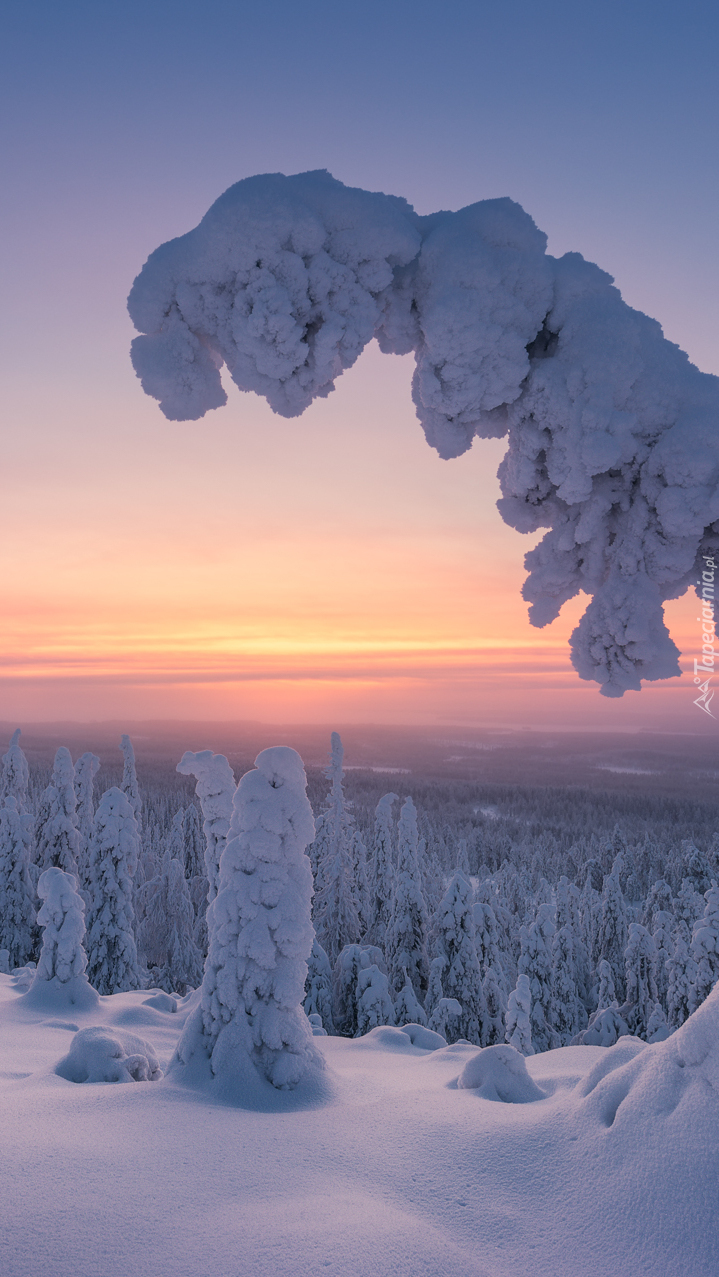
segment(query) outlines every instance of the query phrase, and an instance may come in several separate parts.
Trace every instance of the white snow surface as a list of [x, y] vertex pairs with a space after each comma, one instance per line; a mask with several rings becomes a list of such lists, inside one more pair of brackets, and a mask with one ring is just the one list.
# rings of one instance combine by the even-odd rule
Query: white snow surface
[[324, 170], [291, 176], [264, 174], [234, 184], [216, 201], [195, 229], [155, 250], [135, 281], [127, 304], [140, 336], [133, 341], [132, 360], [143, 386], [170, 420], [196, 419], [227, 401], [219, 375], [224, 363], [239, 389], [259, 393], [281, 416], [299, 416], [316, 396], [324, 397], [374, 336], [385, 352], [416, 355], [413, 399], [428, 441], [446, 459], [469, 449], [474, 437], [509, 437], [509, 449], [500, 469], [502, 517], [520, 531], [550, 530], [526, 558], [530, 573], [524, 588], [532, 623], [541, 627], [554, 619], [565, 601], [582, 591], [594, 597], [571, 639], [573, 663], [582, 678], [599, 681], [603, 695], [618, 696], [648, 680], [679, 675], [678, 652], [664, 625], [662, 603], [714, 577], [714, 553], [719, 550], [719, 379], [698, 371], [679, 348], [665, 339], [658, 323], [626, 305], [610, 276], [574, 252], [557, 259], [546, 254], [546, 237], [522, 208], [509, 199], [484, 200], [460, 210], [420, 216], [402, 198], [345, 187]]
[[527, 1075], [545, 1096], [530, 1103], [493, 1102], [456, 1081], [478, 1057], [477, 1047], [460, 1044], [427, 1051], [406, 1031], [385, 1026], [357, 1040], [318, 1036], [313, 1043], [326, 1059], [330, 1090], [302, 1107], [285, 1094], [277, 1111], [258, 1111], [219, 1103], [167, 1076], [153, 1083], [77, 1085], [54, 1072], [79, 1030], [103, 1028], [110, 1038], [139, 1034], [165, 1070], [196, 994], [180, 1002], [174, 1014], [147, 1004], [147, 992], [134, 991], [103, 997], [95, 1008], [67, 1019], [26, 1006], [10, 976], [0, 976], [0, 1117], [3, 1135], [3, 1210], [0, 1225], [0, 1269], [5, 1277], [94, 1277], [109, 1270], [139, 1277], [269, 1277], [282, 1272], [298, 1277], [494, 1277], [677, 1277], [714, 1277], [719, 1269], [719, 1230], [715, 1229], [719, 1175], [719, 988], [671, 1039], [653, 1047], [625, 1037], [612, 1049], [576, 1045], [526, 1059]]

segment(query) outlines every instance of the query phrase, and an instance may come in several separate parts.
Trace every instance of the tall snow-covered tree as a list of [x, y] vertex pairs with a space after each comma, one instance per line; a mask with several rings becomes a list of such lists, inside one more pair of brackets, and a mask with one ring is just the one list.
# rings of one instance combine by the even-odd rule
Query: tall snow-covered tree
[[315, 1014], [320, 1016], [323, 1028], [329, 1036], [335, 1033], [333, 1018], [332, 995], [332, 972], [327, 955], [315, 937], [308, 963], [308, 973], [305, 985], [304, 1010], [308, 1017]]
[[141, 844], [143, 829], [142, 803], [136, 769], [136, 764], [134, 750], [129, 735], [122, 734], [120, 748], [123, 755], [123, 774], [120, 786], [121, 790], [128, 800], [133, 811], [137, 826], [138, 835]]
[[77, 878], [54, 866], [43, 871], [38, 882], [38, 895], [43, 903], [37, 915], [37, 923], [43, 930], [41, 951], [33, 983], [25, 996], [29, 1004], [38, 1004], [44, 1007], [53, 1001], [83, 1009], [97, 1004], [97, 993], [90, 987], [86, 974], [87, 957], [83, 945], [85, 932], [84, 901], [77, 891]]
[[599, 964], [597, 972], [599, 979], [597, 994], [597, 1009], [601, 1010], [612, 1006], [617, 1000], [614, 978], [614, 972], [612, 966], [606, 959], [602, 959]]
[[647, 1027], [657, 1002], [657, 993], [654, 971], [656, 952], [653, 940], [648, 931], [638, 923], [631, 923], [629, 927], [628, 942], [625, 957], [625, 975], [626, 1001], [620, 1009], [621, 1014], [632, 1034], [641, 1038], [646, 1038]]
[[506, 1018], [505, 1041], [526, 1057], [535, 1053], [532, 1037], [531, 1015], [532, 1005], [529, 977], [525, 974], [519, 974], [516, 987], [509, 995]]
[[398, 992], [403, 985], [405, 970], [419, 998], [423, 1000], [427, 989], [429, 969], [427, 950], [428, 920], [426, 906], [421, 886], [421, 876], [418, 858], [418, 846], [419, 840], [416, 809], [412, 800], [409, 796], [402, 806], [399, 820], [397, 870], [392, 901], [392, 911], [386, 946], [386, 956], [391, 988]]
[[87, 923], [88, 979], [101, 996], [139, 988], [141, 983], [134, 932], [133, 884], [129, 866], [136, 866], [139, 853], [137, 825], [133, 809], [124, 793], [115, 786], [104, 793], [97, 808], [90, 848], [89, 881], [90, 906]]
[[425, 998], [425, 1009], [427, 1016], [431, 1017], [433, 1010], [444, 997], [443, 976], [447, 966], [447, 960], [443, 953], [431, 960], [430, 964], [427, 990]]
[[206, 877], [205, 870], [205, 850], [206, 844], [200, 821], [198, 809], [194, 802], [191, 802], [184, 811], [182, 823], [184, 846], [184, 862], [185, 876], [190, 884], [197, 877]]
[[171, 859], [168, 866], [166, 894], [167, 908], [167, 954], [165, 966], [157, 974], [157, 984], [168, 992], [178, 992], [184, 997], [188, 991], [199, 987], [203, 974], [202, 957], [194, 940], [195, 922], [195, 913], [182, 863], [179, 859]]
[[624, 956], [627, 944], [628, 923], [626, 905], [620, 883], [621, 858], [617, 857], [611, 873], [604, 878], [599, 925], [597, 939], [597, 958], [607, 960], [612, 968], [618, 1000], [623, 1001], [626, 993]]
[[432, 925], [435, 952], [446, 957], [447, 965], [441, 978], [445, 996], [455, 998], [463, 1008], [458, 1028], [459, 1036], [476, 1045], [484, 1046], [488, 1035], [487, 1012], [474, 936], [475, 929], [469, 878], [458, 871], [451, 880]]
[[483, 981], [483, 991], [486, 1008], [486, 1032], [484, 1045], [488, 1046], [500, 1044], [505, 1041], [505, 1020], [507, 1001], [499, 984], [495, 967], [489, 966]]
[[668, 977], [667, 997], [667, 1021], [671, 1029], [679, 1028], [694, 1010], [694, 992], [697, 982], [698, 969], [681, 930], [677, 928], [674, 934], [674, 944], [673, 951], [666, 964]]
[[34, 924], [35, 920], [34, 891], [29, 872], [30, 850], [32, 839], [31, 816], [19, 811], [16, 797], [9, 793], [0, 809], [0, 950], [7, 950], [9, 967], [23, 966], [32, 958], [34, 947]]
[[74, 785], [74, 769], [69, 750], [62, 745], [56, 752], [51, 780], [44, 792], [41, 799], [36, 825], [37, 860], [43, 869], [56, 867], [78, 878], [78, 868], [79, 836], [76, 821], [76, 801]]
[[692, 995], [692, 1011], [698, 1008], [708, 996], [719, 979], [719, 887], [713, 881], [711, 887], [705, 893], [706, 906], [703, 915], [694, 925], [691, 944], [691, 953], [697, 967], [696, 978]]
[[345, 799], [343, 784], [343, 748], [339, 733], [333, 732], [331, 736], [331, 756], [325, 774], [331, 782], [331, 789], [325, 808], [315, 823], [315, 836], [310, 852], [315, 882], [314, 921], [318, 938], [333, 965], [344, 946], [358, 943], [363, 933], [367, 901], [362, 899], [362, 884], [357, 881], [358, 868], [362, 867], [364, 851], [358, 844], [359, 836]]
[[381, 797], [375, 808], [373, 851], [370, 869], [370, 914], [367, 938], [371, 943], [384, 944], [390, 920], [395, 856], [394, 852], [395, 826], [392, 809], [395, 802], [399, 801], [397, 794], [389, 793]]
[[78, 869], [81, 888], [87, 890], [88, 884], [90, 849], [94, 818], [94, 779], [100, 766], [100, 759], [91, 752], [85, 752], [77, 759], [74, 769], [74, 787], [76, 799], [76, 820], [79, 841], [78, 858]]
[[214, 899], [217, 893], [220, 860], [226, 844], [232, 813], [232, 808], [236, 787], [234, 775], [225, 756], [205, 750], [197, 752], [186, 751], [177, 766], [177, 771], [184, 775], [192, 775], [197, 779], [196, 791], [201, 806], [203, 818], [203, 830], [206, 840], [205, 863], [209, 900]]
[[520, 930], [521, 951], [518, 966], [518, 972], [527, 976], [531, 999], [531, 1027], [532, 1043], [536, 1052], [544, 1052], [552, 1047], [552, 1033], [550, 1025], [550, 1011], [552, 996], [552, 943], [555, 932], [553, 919], [554, 909], [550, 903], [541, 903], [534, 921], [528, 926], [523, 926]]
[[673, 914], [665, 910], [657, 908], [653, 911], [651, 932], [656, 951], [655, 966], [655, 976], [658, 1000], [665, 1011], [667, 1007], [667, 996], [669, 975], [668, 963], [673, 953], [674, 945], [673, 936], [676, 920]]
[[369, 955], [366, 950], [361, 953], [356, 995], [357, 1009], [357, 1025], [356, 1036], [362, 1036], [373, 1029], [382, 1025], [394, 1024], [395, 1020], [394, 1006], [389, 992], [389, 986], [387, 977], [376, 964], [370, 964]]
[[377, 946], [353, 944], [344, 947], [338, 956], [333, 969], [333, 1017], [338, 1032], [344, 1036], [356, 1037], [358, 1022], [357, 992], [359, 977], [365, 955], [369, 964], [378, 966], [381, 971], [386, 971], [383, 953]]
[[405, 971], [405, 980], [394, 1005], [394, 1023], [400, 1027], [406, 1024], [419, 1024], [426, 1027], [427, 1017], [424, 1010], [418, 1000], [409, 977]]
[[428, 1021], [428, 1028], [444, 1037], [448, 1043], [456, 1042], [460, 1036], [457, 1026], [462, 1014], [462, 1007], [456, 999], [442, 997], [434, 1007]]
[[555, 932], [552, 942], [551, 998], [549, 1018], [552, 1038], [560, 1046], [568, 1045], [573, 1037], [587, 1025], [587, 1017], [578, 995], [576, 976], [575, 944], [573, 931], [570, 923], [566, 923]]
[[0, 777], [0, 804], [7, 796], [15, 799], [18, 812], [24, 815], [28, 810], [28, 800], [29, 768], [26, 757], [19, 744], [21, 731], [18, 727], [14, 732], [11, 738], [7, 752], [2, 756], [2, 773]]
[[300, 755], [286, 746], [262, 750], [256, 760], [256, 769], [243, 775], [236, 792], [228, 840], [221, 860], [218, 894], [207, 909], [210, 944], [202, 985], [201, 1004], [188, 1021], [178, 1046], [178, 1061], [185, 1064], [198, 1049], [209, 1056], [212, 1073], [232, 1081], [249, 1070], [281, 1090], [295, 1087], [310, 1069], [322, 1067], [302, 1004], [313, 938], [311, 918], [312, 873], [306, 850], [314, 835], [314, 822], [306, 791], [306, 776]]

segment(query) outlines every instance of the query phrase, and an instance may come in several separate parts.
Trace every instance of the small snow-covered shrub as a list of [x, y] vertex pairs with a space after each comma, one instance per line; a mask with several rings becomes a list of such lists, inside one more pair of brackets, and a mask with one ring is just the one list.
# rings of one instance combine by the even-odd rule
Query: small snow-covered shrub
[[544, 1093], [528, 1074], [524, 1056], [512, 1046], [504, 1044], [485, 1048], [468, 1060], [457, 1082], [458, 1088], [475, 1090], [484, 1099], [514, 1104], [532, 1102], [546, 1097]]
[[68, 1054], [55, 1066], [55, 1073], [66, 1080], [75, 1083], [122, 1083], [156, 1081], [162, 1078], [163, 1074], [153, 1048], [144, 1040], [123, 1030], [95, 1026], [80, 1030], [74, 1036]]

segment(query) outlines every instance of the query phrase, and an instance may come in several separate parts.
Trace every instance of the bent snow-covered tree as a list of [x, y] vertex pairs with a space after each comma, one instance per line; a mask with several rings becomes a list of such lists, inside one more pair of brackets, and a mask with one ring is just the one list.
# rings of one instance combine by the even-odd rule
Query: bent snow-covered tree
[[178, 1065], [187, 1064], [198, 1051], [208, 1055], [213, 1075], [231, 1083], [247, 1081], [249, 1070], [279, 1089], [293, 1089], [310, 1069], [322, 1067], [302, 1004], [313, 938], [310, 914], [312, 875], [306, 848], [314, 836], [314, 822], [306, 791], [306, 776], [300, 755], [286, 746], [263, 750], [256, 759], [256, 769], [243, 775], [236, 792], [228, 839], [220, 865], [218, 892], [208, 909], [209, 950], [202, 984], [201, 1004], [189, 1020], [178, 1045]]
[[[557, 259], [546, 254], [546, 237], [519, 205], [505, 197], [420, 217], [402, 198], [346, 187], [324, 171], [254, 176], [232, 186], [215, 202], [196, 228], [156, 249], [135, 281], [129, 299], [130, 315], [142, 335], [134, 340], [131, 359], [144, 387], [171, 420], [195, 420], [227, 402], [219, 374], [224, 363], [238, 388], [263, 395], [276, 413], [296, 417], [318, 396], [325, 397], [374, 336], [384, 352], [416, 355], [413, 399], [428, 440], [444, 458], [459, 456], [479, 438], [510, 436], [508, 452], [500, 467], [502, 518], [522, 532], [550, 529], [526, 559], [531, 572], [524, 588], [532, 624], [544, 627], [580, 590], [594, 597], [571, 639], [573, 662], [581, 677], [598, 681], [604, 694], [616, 697], [648, 680], [679, 675], [678, 652], [664, 625], [662, 603], [697, 585], [700, 597], [713, 598], [716, 553], [719, 548], [719, 379], [698, 371], [679, 348], [665, 339], [658, 323], [624, 303], [610, 276], [574, 252]], [[713, 670], [713, 648], [701, 665]]]

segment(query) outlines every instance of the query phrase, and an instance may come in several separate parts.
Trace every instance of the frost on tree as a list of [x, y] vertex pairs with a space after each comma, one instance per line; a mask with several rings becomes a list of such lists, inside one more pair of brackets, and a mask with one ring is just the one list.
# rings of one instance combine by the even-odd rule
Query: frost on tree
[[56, 752], [51, 780], [42, 795], [36, 824], [37, 860], [43, 870], [54, 866], [78, 878], [79, 835], [77, 827], [76, 800], [74, 785], [74, 769], [69, 750], [62, 745]]
[[0, 779], [0, 801], [8, 797], [13, 797], [16, 802], [18, 811], [24, 814], [27, 810], [29, 775], [29, 769], [26, 757], [19, 744], [21, 731], [18, 727], [14, 732], [11, 738], [7, 752], [2, 756], [2, 773]]
[[305, 849], [314, 836], [314, 822], [306, 791], [306, 777], [300, 756], [287, 746], [263, 750], [256, 759], [256, 769], [243, 775], [236, 792], [229, 835], [220, 866], [218, 892], [208, 909], [209, 948], [202, 985], [200, 1006], [189, 1020], [178, 1045], [178, 1067], [190, 1063], [194, 1054], [209, 1057], [212, 1074], [232, 1086], [253, 1088], [253, 1079], [265, 1079], [278, 1089], [293, 1089], [309, 1071], [322, 1067], [302, 1004], [313, 938], [310, 910], [313, 877]]
[[532, 1008], [532, 1002], [529, 979], [526, 974], [519, 974], [516, 987], [509, 995], [506, 1018], [505, 1038], [508, 1044], [512, 1046], [524, 1056], [529, 1056], [535, 1053], [532, 1037], [532, 1028], [530, 1019]]
[[331, 790], [324, 810], [315, 823], [315, 836], [309, 852], [315, 881], [314, 920], [318, 938], [333, 965], [343, 948], [357, 943], [364, 930], [363, 921], [367, 906], [367, 898], [363, 898], [366, 881], [364, 866], [364, 849], [345, 799], [343, 785], [343, 747], [339, 734], [334, 731], [331, 735], [331, 756], [325, 774], [331, 782]]
[[398, 851], [391, 917], [386, 943], [387, 962], [391, 987], [398, 992], [408, 975], [419, 998], [423, 999], [427, 990], [429, 970], [427, 951], [427, 936], [428, 926], [427, 911], [421, 885], [421, 873], [418, 860], [419, 842], [416, 807], [409, 796], [402, 806], [398, 826]]
[[375, 818], [373, 848], [373, 855], [370, 877], [370, 900], [368, 938], [374, 943], [383, 945], [391, 917], [391, 901], [395, 868], [394, 859], [395, 823], [392, 812], [394, 803], [399, 801], [397, 794], [389, 793], [381, 797], [375, 808]]
[[550, 529], [526, 560], [531, 572], [524, 588], [532, 624], [544, 627], [580, 590], [594, 597], [571, 640], [573, 662], [581, 677], [598, 681], [604, 694], [616, 697], [648, 680], [679, 675], [678, 653], [664, 625], [662, 602], [713, 582], [719, 538], [719, 379], [699, 372], [680, 349], [665, 339], [657, 322], [625, 305], [610, 276], [574, 252], [557, 259], [546, 254], [546, 237], [519, 205], [506, 198], [482, 201], [461, 210], [420, 216], [401, 198], [346, 187], [324, 170], [291, 176], [264, 174], [236, 183], [219, 198], [194, 230], [157, 248], [135, 281], [127, 304], [140, 335], [131, 348], [136, 374], [170, 420], [195, 420], [227, 401], [219, 375], [224, 363], [239, 389], [259, 393], [281, 416], [299, 416], [315, 397], [325, 397], [374, 336], [384, 352], [416, 355], [413, 400], [429, 443], [445, 458], [459, 456], [479, 438], [509, 436], [509, 449], [500, 469], [502, 517], [521, 532]]
[[376, 964], [371, 964], [369, 955], [365, 949], [361, 955], [357, 986], [357, 1028], [355, 1036], [362, 1036], [373, 1029], [382, 1025], [395, 1024], [395, 1014], [394, 1007], [389, 991], [388, 978]]
[[208, 899], [212, 900], [216, 896], [220, 861], [226, 844], [236, 786], [234, 775], [225, 756], [206, 750], [197, 752], [186, 751], [176, 768], [179, 773], [193, 776], [197, 779], [196, 791], [201, 806], [203, 818], [203, 830], [206, 840], [205, 861], [206, 875], [208, 882]]
[[134, 750], [129, 735], [122, 734], [120, 748], [123, 755], [123, 774], [120, 786], [121, 791], [125, 794], [132, 807], [140, 837], [142, 833], [142, 803], [137, 776]]
[[40, 1007], [76, 1006], [79, 1010], [97, 1005], [98, 995], [89, 984], [86, 973], [87, 959], [83, 943], [85, 932], [84, 910], [86, 905], [78, 892], [76, 877], [56, 867], [50, 867], [41, 874], [38, 883], [38, 894], [42, 902], [37, 918], [38, 925], [43, 928], [41, 952], [33, 982], [25, 997], [28, 1004]]
[[409, 976], [405, 973], [405, 980], [396, 1000], [394, 1007], [395, 1022], [399, 1028], [406, 1024], [417, 1024], [427, 1026], [427, 1016], [417, 998]]
[[9, 969], [23, 966], [31, 959], [34, 948], [35, 895], [29, 871], [32, 838], [31, 817], [19, 811], [16, 797], [9, 793], [0, 809], [0, 950], [6, 950]]
[[305, 985], [304, 1010], [308, 1017], [319, 1016], [323, 1028], [328, 1035], [334, 1034], [332, 998], [332, 973], [327, 954], [315, 938], [308, 964], [308, 973]]
[[104, 793], [97, 809], [91, 841], [88, 878], [90, 903], [87, 922], [88, 977], [94, 988], [104, 995], [140, 988], [141, 983], [134, 932], [133, 885], [130, 867], [137, 865], [139, 854], [139, 837], [135, 814], [129, 800], [119, 788], [113, 787]]
[[475, 945], [475, 928], [469, 879], [462, 873], [457, 871], [452, 879], [441, 902], [433, 923], [434, 941], [437, 954], [447, 960], [442, 975], [442, 987], [445, 995], [458, 1001], [463, 1009], [457, 1026], [457, 1035], [478, 1046], [488, 1045], [489, 1029], [480, 968]]
[[90, 850], [94, 818], [94, 779], [100, 766], [100, 759], [91, 752], [85, 752], [76, 761], [74, 771], [74, 785], [76, 800], [76, 820], [79, 841], [78, 860], [79, 881], [83, 890], [87, 887], [88, 881]]

